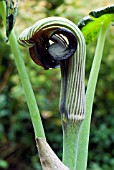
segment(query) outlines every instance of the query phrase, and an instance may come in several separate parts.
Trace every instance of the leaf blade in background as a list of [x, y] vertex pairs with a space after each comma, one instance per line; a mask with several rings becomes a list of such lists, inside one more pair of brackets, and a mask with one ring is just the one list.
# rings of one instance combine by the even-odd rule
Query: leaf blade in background
[[111, 6], [106, 6], [106, 7], [91, 11], [89, 14], [89, 16], [84, 17], [78, 24], [78, 26], [81, 30], [84, 36], [86, 43], [87, 44], [89, 44], [97, 38], [99, 33], [100, 28], [103, 23], [109, 23], [109, 24], [114, 21], [114, 5], [109, 5]]

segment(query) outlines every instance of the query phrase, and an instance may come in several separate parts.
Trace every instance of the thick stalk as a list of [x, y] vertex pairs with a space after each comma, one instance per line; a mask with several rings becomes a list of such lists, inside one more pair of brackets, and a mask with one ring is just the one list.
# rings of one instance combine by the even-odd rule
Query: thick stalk
[[77, 163], [77, 167], [76, 170], [86, 170], [87, 166], [88, 148], [89, 139], [90, 127], [91, 118], [93, 102], [94, 98], [95, 90], [98, 77], [98, 75], [100, 67], [103, 51], [104, 45], [106, 34], [107, 27], [108, 25], [106, 23], [101, 26], [101, 27], [98, 39], [97, 45], [93, 62], [91, 70], [90, 75], [88, 82], [86, 94], [86, 115], [83, 123], [82, 126], [80, 135], [79, 148]]
[[[25, 94], [26, 98], [30, 113], [32, 121], [33, 127], [34, 127], [35, 137], [38, 138], [38, 137], [45, 138], [45, 135], [41, 119], [38, 107], [37, 106], [36, 100], [33, 92], [31, 84], [29, 80], [29, 79], [25, 66], [23, 59], [21, 55], [21, 53], [19, 49], [18, 44], [14, 31], [12, 31], [12, 32], [9, 39], [13, 55], [14, 55], [14, 57], [19, 74], [22, 84]], [[6, 13], [5, 4], [2, 0], [0, 3], [0, 10], [5, 26], [6, 24]]]
[[78, 122], [73, 124], [72, 122], [71, 124], [69, 123], [66, 129], [66, 130], [63, 131], [63, 147], [64, 145], [63, 150], [63, 160], [64, 164], [68, 166], [70, 169], [71, 170], [75, 170], [77, 157], [78, 149], [79, 136], [80, 132], [80, 127], [82, 122]]
[[60, 110], [63, 127], [63, 163], [68, 166], [70, 170], [75, 170], [76, 166], [77, 157], [78, 145], [80, 129], [80, 127], [85, 115], [85, 99], [84, 84], [84, 80], [85, 60], [85, 42], [81, 33], [76, 26], [76, 34], [78, 45], [77, 49], [74, 55], [70, 58], [64, 61], [61, 61], [61, 85], [60, 104]]

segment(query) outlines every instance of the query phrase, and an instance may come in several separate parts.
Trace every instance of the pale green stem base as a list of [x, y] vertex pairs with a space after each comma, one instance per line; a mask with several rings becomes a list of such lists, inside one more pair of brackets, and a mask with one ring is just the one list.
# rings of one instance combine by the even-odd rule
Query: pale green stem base
[[71, 169], [69, 170], [76, 170], [76, 165], [78, 150], [78, 144], [79, 140], [80, 128], [82, 122], [80, 120], [79, 122], [75, 122], [69, 123], [65, 129], [63, 129], [63, 163]]
[[[33, 126], [34, 128], [35, 136], [36, 138], [40, 137], [45, 138], [45, 135], [41, 119], [38, 107], [37, 106], [36, 100], [33, 92], [31, 84], [29, 80], [29, 79], [25, 66], [21, 53], [19, 49], [17, 39], [13, 30], [12, 32], [9, 39], [13, 55], [14, 55], [14, 57], [19, 74], [22, 84], [25, 94], [26, 98], [30, 113], [32, 121]], [[0, 12], [4, 21], [5, 25], [6, 23], [6, 17], [5, 12], [6, 14], [5, 4], [2, 0], [0, 3]]]
[[102, 57], [104, 45], [106, 35], [106, 31], [108, 26], [107, 24], [103, 24], [101, 28], [96, 49], [95, 56], [93, 61], [92, 68], [91, 70], [89, 79], [86, 94], [86, 116], [82, 125], [81, 133], [80, 134], [79, 149], [77, 162], [77, 166], [76, 170], [86, 170], [87, 166], [88, 150], [89, 136], [90, 130], [90, 126], [92, 110], [93, 103], [95, 91], [99, 71]]

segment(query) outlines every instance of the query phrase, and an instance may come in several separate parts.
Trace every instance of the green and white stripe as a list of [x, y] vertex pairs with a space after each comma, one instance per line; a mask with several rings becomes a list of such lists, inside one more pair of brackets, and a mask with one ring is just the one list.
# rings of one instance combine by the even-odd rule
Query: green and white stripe
[[84, 80], [85, 61], [86, 51], [86, 47], [84, 38], [81, 32], [77, 26], [72, 22], [67, 19], [60, 17], [50, 17], [41, 20], [37, 22], [31, 27], [27, 28], [24, 32], [23, 31], [19, 38], [19, 43], [24, 46], [29, 47], [31, 47], [35, 44], [32, 40], [32, 38], [39, 30], [49, 28], [58, 27], [63, 27], [68, 29], [72, 31], [75, 35], [77, 39], [78, 45], [77, 49], [74, 55], [65, 61], [61, 61], [61, 71], [62, 79], [61, 84], [60, 103], [60, 110], [61, 114], [69, 120], [79, 121], [84, 119], [85, 111], [85, 99]]

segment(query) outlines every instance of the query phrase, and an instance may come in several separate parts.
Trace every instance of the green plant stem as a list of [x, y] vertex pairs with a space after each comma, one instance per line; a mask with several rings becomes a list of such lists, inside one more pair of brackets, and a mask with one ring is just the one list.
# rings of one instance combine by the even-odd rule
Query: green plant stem
[[108, 25], [107, 23], [104, 23], [101, 27], [98, 39], [97, 45], [93, 62], [92, 66], [88, 83], [87, 87], [86, 96], [86, 116], [82, 125], [80, 136], [79, 148], [77, 162], [77, 166], [76, 170], [86, 170], [87, 166], [88, 148], [89, 141], [90, 125], [91, 119], [92, 109], [94, 98], [95, 90], [98, 77], [98, 75], [100, 68], [101, 61], [104, 47], [104, 45], [106, 34], [107, 29]]
[[[38, 137], [45, 138], [45, 135], [41, 119], [39, 111], [34, 94], [32, 88], [25, 66], [23, 59], [21, 55], [21, 52], [20, 52], [16, 36], [13, 30], [12, 32], [9, 39], [13, 55], [14, 55], [14, 57], [19, 74], [22, 84], [25, 94], [26, 98], [30, 113], [32, 121], [33, 127], [34, 127], [35, 137], [38, 138]], [[6, 10], [4, 1], [1, 1], [0, 4], [0, 10], [3, 20], [6, 26]]]
[[78, 150], [78, 146], [79, 138], [80, 130], [81, 122], [71, 122], [73, 123], [69, 123], [66, 128], [66, 129], [63, 130], [63, 163], [71, 169], [69, 170], [74, 170], [76, 169], [76, 165]]
[[85, 101], [84, 82], [84, 75], [85, 65], [86, 49], [86, 45], [82, 34], [80, 30], [78, 30], [78, 27], [75, 27], [75, 31], [78, 43], [78, 47], [76, 51], [72, 57], [65, 61], [61, 61], [61, 84], [60, 103], [60, 110], [62, 123], [63, 129], [63, 163], [68, 166], [71, 170], [75, 170], [76, 168], [77, 155], [79, 138], [80, 131], [81, 125], [85, 116]]

